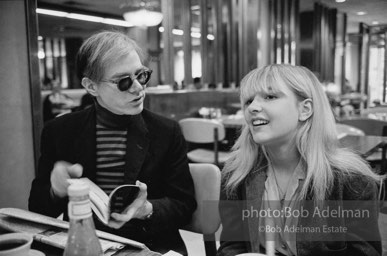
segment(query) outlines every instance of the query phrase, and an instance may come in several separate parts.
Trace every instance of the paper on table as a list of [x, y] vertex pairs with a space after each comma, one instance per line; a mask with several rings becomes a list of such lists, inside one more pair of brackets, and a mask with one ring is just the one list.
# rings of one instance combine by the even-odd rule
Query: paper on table
[[166, 253], [162, 255], [164, 256], [181, 256], [183, 255], [172, 250], [171, 250]]
[[[33, 230], [37, 231], [35, 226], [37, 226], [36, 224], [41, 224], [61, 228], [67, 230], [69, 227], [69, 223], [65, 221], [60, 220], [50, 217], [32, 212], [21, 209], [13, 208], [0, 208], [0, 213], [6, 217], [12, 217], [21, 220], [29, 221], [28, 226], [26, 222], [24, 228]], [[97, 230], [97, 237], [123, 244], [131, 246], [142, 249], [147, 247], [142, 243], [129, 239], [105, 232]], [[41, 230], [35, 233], [43, 232]], [[42, 226], [38, 226], [40, 228]]]
[[[30, 234], [34, 239], [36, 241], [56, 247], [63, 249], [65, 248], [67, 241], [67, 230], [60, 228], [47, 225], [17, 218], [4, 215], [0, 213], [0, 227], [13, 232], [18, 232]], [[106, 240], [100, 238], [101, 246], [104, 252], [110, 249], [116, 251], [123, 248], [124, 244]]]
[[[68, 236], [66, 230], [56, 230], [50, 229], [45, 231], [38, 234], [32, 235], [34, 236], [34, 240], [51, 245], [57, 247], [64, 249], [66, 245]], [[103, 239], [99, 239], [103, 252], [105, 252], [110, 249], [115, 250], [123, 249], [124, 245], [116, 242], [108, 241]]]

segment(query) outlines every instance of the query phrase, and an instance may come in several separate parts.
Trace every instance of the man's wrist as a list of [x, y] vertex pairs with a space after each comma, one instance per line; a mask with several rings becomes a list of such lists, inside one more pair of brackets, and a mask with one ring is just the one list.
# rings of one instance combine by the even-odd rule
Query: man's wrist
[[52, 187], [50, 187], [50, 195], [51, 199], [55, 200], [57, 197], [54, 192]]
[[62, 198], [58, 196], [54, 191], [52, 187], [50, 189], [50, 198], [55, 202], [60, 200]]
[[153, 213], [153, 206], [148, 200], [145, 205], [145, 212], [147, 213], [145, 217], [146, 220], [150, 219], [152, 217]]

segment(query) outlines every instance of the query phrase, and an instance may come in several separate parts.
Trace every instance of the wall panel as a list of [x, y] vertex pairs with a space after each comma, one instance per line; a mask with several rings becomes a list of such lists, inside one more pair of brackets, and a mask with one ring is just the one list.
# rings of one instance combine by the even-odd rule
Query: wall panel
[[0, 52], [0, 74], [1, 78], [0, 95], [0, 139], [1, 143], [0, 154], [0, 207], [14, 207], [27, 208], [27, 203], [31, 182], [35, 175], [35, 153], [34, 146], [39, 147], [34, 137], [39, 137], [41, 120], [40, 111], [40, 95], [37, 50], [36, 18], [34, 1], [20, 0], [10, 0], [8, 1], [0, 1]]

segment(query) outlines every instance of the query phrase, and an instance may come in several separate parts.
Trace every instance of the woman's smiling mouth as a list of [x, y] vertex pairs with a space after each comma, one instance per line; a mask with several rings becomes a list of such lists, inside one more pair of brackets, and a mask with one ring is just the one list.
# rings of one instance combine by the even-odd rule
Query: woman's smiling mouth
[[264, 119], [255, 119], [253, 120], [252, 121], [252, 125], [255, 126], [260, 126], [265, 125], [269, 123], [269, 121]]

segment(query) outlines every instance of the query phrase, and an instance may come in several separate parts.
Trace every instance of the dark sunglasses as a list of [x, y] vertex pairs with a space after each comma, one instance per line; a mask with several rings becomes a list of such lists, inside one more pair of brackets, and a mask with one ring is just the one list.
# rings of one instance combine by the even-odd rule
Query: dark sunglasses
[[123, 92], [129, 90], [132, 86], [135, 80], [137, 80], [143, 87], [147, 84], [151, 77], [152, 71], [153, 70], [147, 69], [141, 71], [137, 74], [130, 75], [123, 77], [118, 80], [112, 81], [114, 80], [101, 80], [104, 82], [109, 82], [115, 84], [119, 90]]

